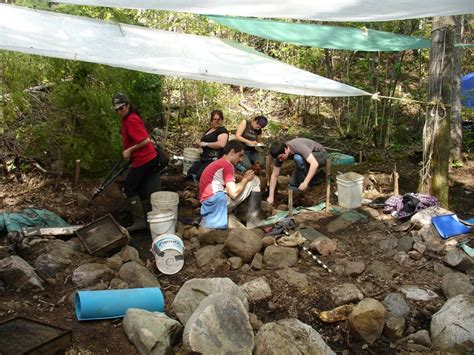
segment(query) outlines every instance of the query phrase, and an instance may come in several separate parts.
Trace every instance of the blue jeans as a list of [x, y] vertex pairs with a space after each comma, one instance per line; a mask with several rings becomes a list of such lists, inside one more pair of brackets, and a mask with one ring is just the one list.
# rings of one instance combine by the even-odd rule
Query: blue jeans
[[[290, 187], [298, 188], [300, 184], [304, 181], [309, 171], [309, 165], [305, 159], [299, 154], [295, 154], [293, 157], [294, 163], [294, 167], [292, 175], [290, 182]], [[320, 168], [326, 166], [326, 160], [327, 154], [324, 152], [312, 152], [313, 155], [318, 163], [318, 169], [315, 175], [311, 180], [308, 186], [313, 186], [319, 183], [322, 183], [321, 178], [321, 173]]]

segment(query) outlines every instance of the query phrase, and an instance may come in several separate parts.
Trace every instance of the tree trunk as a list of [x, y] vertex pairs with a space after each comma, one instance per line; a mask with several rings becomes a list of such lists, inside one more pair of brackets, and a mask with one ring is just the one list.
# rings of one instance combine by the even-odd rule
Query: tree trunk
[[[455, 47], [454, 50], [453, 61], [454, 65], [453, 70], [453, 94], [451, 116], [452, 114], [451, 123], [451, 142], [450, 161], [460, 161], [462, 157], [462, 117], [461, 94], [461, 73], [462, 47]], [[455, 43], [461, 43], [462, 31], [462, 16], [455, 16]]]
[[438, 17], [434, 18], [431, 42], [429, 73], [429, 98], [434, 104], [429, 106], [423, 130], [423, 166], [421, 172], [419, 189], [423, 192], [437, 197], [441, 205], [446, 208], [448, 207], [448, 191], [450, 140], [450, 108], [452, 101], [454, 31], [455, 24], [454, 16]]

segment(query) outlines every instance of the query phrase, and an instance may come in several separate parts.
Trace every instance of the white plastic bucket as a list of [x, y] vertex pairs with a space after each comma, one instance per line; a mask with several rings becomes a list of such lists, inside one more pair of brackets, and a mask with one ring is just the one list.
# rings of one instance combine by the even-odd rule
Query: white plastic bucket
[[338, 202], [339, 206], [350, 209], [361, 207], [362, 201], [363, 183], [364, 177], [361, 175], [354, 172], [349, 172], [344, 174], [336, 176], [338, 196]]
[[173, 234], [164, 234], [153, 240], [151, 251], [155, 257], [155, 260], [158, 270], [165, 274], [171, 275], [177, 273], [184, 266], [184, 243], [180, 238]]
[[174, 214], [174, 228], [176, 229], [178, 214], [179, 196], [176, 192], [168, 191], [160, 191], [150, 194], [150, 202], [152, 207], [152, 211], [159, 211], [163, 212], [168, 211], [172, 211]]
[[149, 224], [151, 233], [152, 239], [154, 239], [164, 234], [171, 233], [176, 233], [176, 222], [174, 212], [168, 210], [166, 211], [150, 211], [147, 215], [147, 220]]
[[185, 148], [183, 154], [183, 175], [187, 175], [189, 168], [196, 162], [200, 160], [200, 149], [194, 148]]

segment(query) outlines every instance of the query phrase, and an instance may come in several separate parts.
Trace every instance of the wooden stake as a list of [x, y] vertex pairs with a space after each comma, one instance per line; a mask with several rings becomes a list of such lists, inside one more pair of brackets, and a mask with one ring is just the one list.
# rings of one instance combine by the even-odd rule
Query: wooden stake
[[79, 183], [80, 177], [80, 161], [79, 159], [75, 161], [75, 167], [74, 176], [73, 187], [77, 187]]
[[265, 165], [266, 183], [267, 189], [270, 183], [270, 179], [272, 172], [272, 159], [271, 155], [267, 155], [266, 158]]
[[293, 191], [292, 189], [288, 189], [288, 212], [289, 210], [288, 216], [291, 217], [292, 217], [293, 213]]
[[361, 151], [359, 151], [359, 163], [362, 163], [363, 157], [363, 152]]
[[331, 162], [328, 158], [326, 165], [326, 185], [327, 183], [326, 192], [326, 211], [329, 212], [330, 210], [330, 189], [331, 171]]
[[399, 175], [396, 169], [396, 165], [395, 164], [393, 175], [394, 190], [393, 194], [396, 196], [400, 195], [399, 194]]

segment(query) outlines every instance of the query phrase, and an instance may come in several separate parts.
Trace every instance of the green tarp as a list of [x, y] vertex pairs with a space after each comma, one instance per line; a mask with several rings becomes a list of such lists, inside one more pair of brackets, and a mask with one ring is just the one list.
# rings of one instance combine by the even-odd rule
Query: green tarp
[[[306, 46], [330, 49], [336, 49], [358, 51], [398, 51], [415, 49], [430, 48], [431, 42], [427, 39], [368, 29], [359, 29], [347, 27], [292, 23], [277, 21], [246, 18], [215, 16], [206, 16], [210, 19], [218, 23], [249, 34], [272, 40]], [[459, 46], [470, 46], [472, 45], [459, 44]]]

